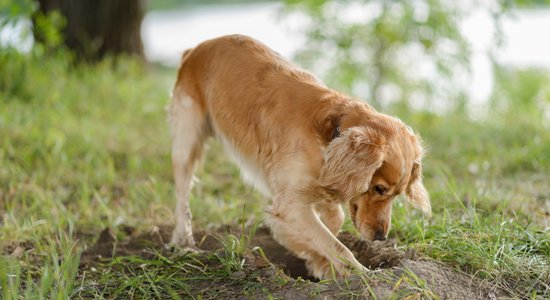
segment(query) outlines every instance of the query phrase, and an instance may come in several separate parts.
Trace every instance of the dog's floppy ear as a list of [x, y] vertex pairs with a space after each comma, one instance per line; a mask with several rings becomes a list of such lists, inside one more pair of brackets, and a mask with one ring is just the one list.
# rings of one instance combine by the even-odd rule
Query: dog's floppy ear
[[424, 214], [431, 217], [431, 206], [430, 202], [429, 195], [423, 184], [422, 179], [422, 168], [420, 158], [418, 158], [413, 164], [411, 174], [411, 178], [407, 187], [406, 192], [408, 199], [414, 207], [421, 209]]
[[364, 127], [351, 127], [344, 131], [327, 146], [324, 156], [324, 163], [321, 169], [318, 184], [330, 193], [343, 198], [344, 201], [348, 201], [359, 194], [368, 190], [372, 177], [375, 172], [383, 163], [385, 156], [386, 142], [385, 138], [374, 130]]

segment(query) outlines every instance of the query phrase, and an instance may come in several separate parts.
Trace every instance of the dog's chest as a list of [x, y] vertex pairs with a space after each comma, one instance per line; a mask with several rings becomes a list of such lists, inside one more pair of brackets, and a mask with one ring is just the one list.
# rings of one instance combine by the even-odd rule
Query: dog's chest
[[220, 134], [218, 134], [218, 137], [221, 141], [224, 147], [231, 158], [238, 166], [241, 172], [241, 176], [245, 182], [251, 185], [256, 189], [267, 197], [270, 197], [272, 193], [268, 185], [266, 180], [266, 176], [263, 171], [257, 165], [252, 159], [247, 158], [243, 155], [240, 152], [227, 138]]

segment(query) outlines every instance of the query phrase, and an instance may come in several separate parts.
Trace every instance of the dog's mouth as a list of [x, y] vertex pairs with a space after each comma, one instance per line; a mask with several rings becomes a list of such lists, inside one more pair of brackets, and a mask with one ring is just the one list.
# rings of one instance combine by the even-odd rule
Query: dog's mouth
[[380, 238], [376, 238], [375, 233], [375, 232], [368, 228], [362, 227], [363, 228], [358, 228], [362, 240], [369, 241], [373, 241], [378, 239]]
[[359, 232], [362, 240], [370, 241], [377, 240], [385, 240], [385, 232], [378, 227], [377, 228], [373, 228], [367, 224], [362, 222], [358, 219], [359, 207], [357, 203], [349, 203], [349, 211], [350, 217], [354, 226]]

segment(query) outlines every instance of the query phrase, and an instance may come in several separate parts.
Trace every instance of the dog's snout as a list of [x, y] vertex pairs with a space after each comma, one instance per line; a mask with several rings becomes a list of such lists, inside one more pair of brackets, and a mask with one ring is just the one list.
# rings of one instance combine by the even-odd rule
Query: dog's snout
[[377, 230], [375, 233], [374, 240], [377, 240], [382, 241], [386, 240], [386, 236], [383, 230]]

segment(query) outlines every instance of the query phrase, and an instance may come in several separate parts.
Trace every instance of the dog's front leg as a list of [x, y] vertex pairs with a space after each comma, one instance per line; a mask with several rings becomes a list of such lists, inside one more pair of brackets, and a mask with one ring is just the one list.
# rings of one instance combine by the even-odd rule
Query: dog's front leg
[[340, 204], [328, 203], [315, 203], [315, 209], [318, 213], [322, 222], [323, 222], [332, 233], [333, 235], [337, 236], [339, 231], [344, 223], [345, 214]]
[[367, 270], [355, 258], [350, 250], [345, 247], [321, 221], [315, 212], [312, 204], [306, 204], [296, 201], [283, 200], [275, 201], [268, 217], [273, 232], [274, 238], [298, 256], [306, 260], [306, 264], [313, 275], [319, 278], [331, 278], [331, 267], [333, 267], [338, 277], [350, 274], [350, 267], [359, 270]]

